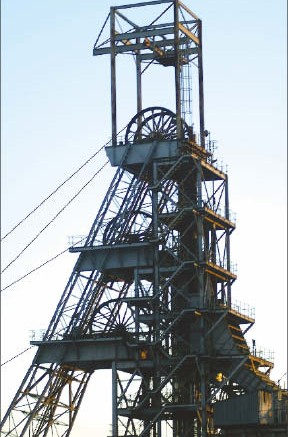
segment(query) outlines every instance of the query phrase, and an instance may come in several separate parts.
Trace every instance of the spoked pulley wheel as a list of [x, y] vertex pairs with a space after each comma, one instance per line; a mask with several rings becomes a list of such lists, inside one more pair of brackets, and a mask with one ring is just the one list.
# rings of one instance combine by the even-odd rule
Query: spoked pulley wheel
[[[125, 137], [125, 143], [132, 143], [150, 141], [172, 140], [177, 139], [177, 125], [176, 114], [166, 108], [156, 106], [158, 107], [150, 107], [143, 110], [138, 113], [132, 118], [127, 127]], [[189, 138], [190, 127], [182, 120], [182, 138]]]
[[113, 244], [127, 242], [138, 242], [147, 240], [152, 234], [152, 219], [151, 214], [144, 211], [139, 210], [137, 211], [126, 211], [114, 217], [107, 225], [104, 231], [103, 236], [103, 244]]
[[125, 335], [132, 331], [134, 331], [135, 327], [135, 316], [133, 312], [129, 306], [124, 302], [119, 301], [119, 299], [111, 299], [101, 304], [95, 311], [91, 325], [91, 331], [94, 333], [102, 333], [104, 334], [111, 333], [119, 335]]

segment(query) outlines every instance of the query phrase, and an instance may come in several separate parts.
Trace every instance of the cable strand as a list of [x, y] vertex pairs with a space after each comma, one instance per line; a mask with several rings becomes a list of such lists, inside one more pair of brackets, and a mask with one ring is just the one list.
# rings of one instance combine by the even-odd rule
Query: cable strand
[[2, 362], [1, 367], [12, 361], [23, 354], [35, 346], [33, 345], [29, 347], [24, 350], [11, 358], [3, 363]]
[[5, 290], [9, 288], [13, 285], [19, 282], [31, 274], [35, 272], [44, 266], [51, 262], [57, 258], [62, 255], [70, 249], [68, 248], [67, 248], [51, 258], [47, 260], [40, 265], [30, 271], [21, 277], [11, 283], [2, 289], [1, 288], [1, 293]]
[[45, 198], [31, 211], [21, 220], [8, 232], [1, 238], [1, 242], [2, 241], [15, 230], [27, 219], [35, 212], [58, 191], [81, 170], [94, 158], [100, 153], [100, 151], [111, 141], [109, 141], [99, 149], [88, 159], [74, 172], [65, 180], [51, 193]]
[[[8, 232], [1, 238], [1, 242], [17, 228], [27, 219], [35, 212], [48, 200], [61, 188], [78, 173], [83, 168], [102, 151], [111, 141], [111, 139], [108, 141], [102, 146], [89, 158], [74, 172], [65, 180], [51, 193], [45, 198], [29, 213]], [[127, 128], [128, 124], [122, 128], [117, 134], [118, 135], [124, 131]]]
[[8, 269], [28, 248], [35, 241], [56, 219], [69, 205], [75, 198], [79, 196], [82, 191], [87, 187], [100, 172], [108, 163], [108, 159], [103, 165], [81, 188], [58, 212], [39, 232], [36, 235], [17, 255], [13, 260], [12, 259], [1, 272], [2, 273]]

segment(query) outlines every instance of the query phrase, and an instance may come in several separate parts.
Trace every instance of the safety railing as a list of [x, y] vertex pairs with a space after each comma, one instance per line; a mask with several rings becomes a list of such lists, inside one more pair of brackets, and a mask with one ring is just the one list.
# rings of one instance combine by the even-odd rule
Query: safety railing
[[252, 355], [256, 357], [273, 363], [274, 361], [274, 356], [275, 354], [273, 350], [269, 349], [263, 347], [258, 345], [256, 347], [256, 342], [252, 340], [252, 344], [250, 346], [250, 351]]
[[31, 330], [29, 331], [29, 335], [30, 341], [42, 341], [45, 335], [46, 331], [45, 329], [38, 329], [36, 330]]
[[211, 205], [211, 199], [209, 202], [209, 199], [205, 197], [201, 199], [200, 203], [203, 208], [205, 207], [209, 209], [219, 216], [224, 218], [228, 220], [234, 224], [236, 224], [236, 212], [229, 208], [225, 208], [225, 206], [221, 205]]
[[255, 307], [253, 307], [246, 303], [235, 300], [231, 304], [231, 309], [237, 312], [250, 318], [255, 319]]
[[76, 245], [81, 247], [84, 246], [85, 242], [87, 238], [87, 235], [74, 235], [72, 236], [68, 236], [68, 245], [69, 247], [76, 246]]

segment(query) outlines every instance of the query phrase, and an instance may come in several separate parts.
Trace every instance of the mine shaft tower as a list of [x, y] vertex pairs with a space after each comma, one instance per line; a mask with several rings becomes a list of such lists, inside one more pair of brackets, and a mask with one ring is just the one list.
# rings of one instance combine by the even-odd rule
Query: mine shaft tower
[[[112, 369], [112, 437], [202, 437], [218, 435], [229, 436], [287, 436], [287, 394], [268, 377], [273, 363], [250, 350], [244, 336], [254, 322], [252, 313], [234, 305], [231, 295], [231, 287], [236, 278], [230, 258], [230, 236], [236, 226], [229, 208], [228, 175], [217, 165], [209, 132], [205, 130], [204, 115], [201, 20], [181, 2], [176, 0], [163, 0], [113, 7], [94, 46], [94, 56], [110, 55], [112, 142], [105, 149], [111, 165], [116, 167], [115, 175], [84, 245], [70, 247], [72, 252], [80, 255], [43, 339], [31, 343], [39, 346], [36, 355], [2, 422], [2, 434], [9, 436], [69, 436], [91, 375], [96, 369]], [[136, 88], [135, 116], [128, 122], [124, 137], [118, 135], [117, 121], [118, 117], [116, 60], [128, 54], [135, 60]], [[172, 109], [160, 105], [143, 107], [143, 80], [155, 68], [173, 69], [173, 84], [164, 84], [171, 98]], [[155, 14], [146, 24], [134, 24], [149, 16], [147, 8]], [[109, 39], [101, 40], [110, 22]]]

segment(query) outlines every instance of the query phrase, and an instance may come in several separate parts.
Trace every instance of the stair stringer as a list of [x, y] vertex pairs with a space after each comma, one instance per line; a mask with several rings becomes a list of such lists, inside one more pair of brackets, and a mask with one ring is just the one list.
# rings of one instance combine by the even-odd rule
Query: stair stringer
[[[229, 375], [233, 373], [232, 381], [235, 382], [247, 392], [252, 392], [256, 390], [260, 390], [271, 391], [279, 389], [275, 382], [271, 380], [268, 374], [274, 364], [262, 358], [252, 355], [241, 328], [241, 324], [230, 318], [228, 313], [213, 330], [211, 334], [211, 342], [213, 345], [213, 355], [221, 357], [227, 357], [224, 376], [229, 380]], [[235, 372], [234, 370], [241, 362], [246, 355], [248, 360]], [[260, 370], [262, 368], [269, 369], [265, 371]]]

